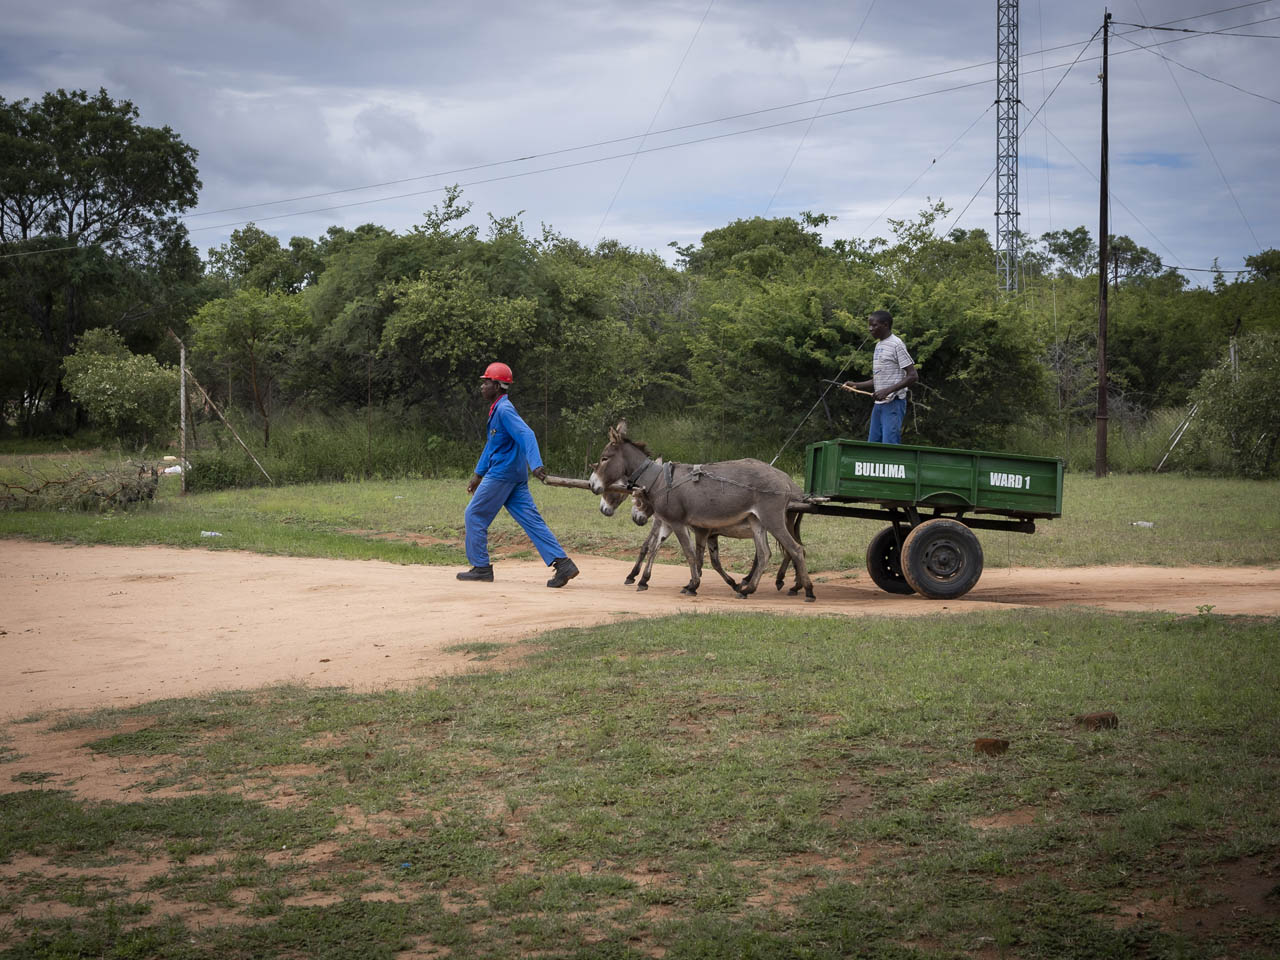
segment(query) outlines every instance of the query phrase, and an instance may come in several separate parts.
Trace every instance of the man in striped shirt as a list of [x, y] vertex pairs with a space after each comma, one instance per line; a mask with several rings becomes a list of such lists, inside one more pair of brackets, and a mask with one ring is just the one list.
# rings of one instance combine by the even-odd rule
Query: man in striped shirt
[[908, 388], [919, 378], [913, 361], [901, 339], [892, 333], [892, 317], [887, 311], [877, 310], [870, 315], [868, 322], [870, 332], [877, 340], [873, 356], [873, 378], [866, 381], [846, 381], [845, 386], [874, 393], [874, 402], [870, 424], [868, 442], [901, 444], [901, 432], [906, 410]]

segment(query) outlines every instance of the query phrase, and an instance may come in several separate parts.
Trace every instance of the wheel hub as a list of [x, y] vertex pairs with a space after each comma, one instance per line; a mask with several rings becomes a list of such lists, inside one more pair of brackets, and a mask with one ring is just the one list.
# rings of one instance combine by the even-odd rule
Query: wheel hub
[[940, 540], [930, 545], [925, 554], [924, 563], [926, 568], [932, 576], [940, 580], [948, 580], [959, 574], [964, 565], [963, 553], [957, 544], [948, 540]]

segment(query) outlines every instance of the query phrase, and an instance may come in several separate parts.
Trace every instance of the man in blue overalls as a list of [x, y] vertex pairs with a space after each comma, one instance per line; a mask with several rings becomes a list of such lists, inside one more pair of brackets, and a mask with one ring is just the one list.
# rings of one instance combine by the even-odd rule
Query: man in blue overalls
[[578, 568], [565, 552], [539, 512], [528, 489], [527, 476], [530, 471], [542, 481], [546, 475], [534, 433], [517, 413], [507, 394], [513, 380], [512, 370], [505, 364], [496, 361], [487, 367], [481, 380], [481, 395], [489, 407], [487, 443], [467, 484], [467, 492], [473, 496], [465, 512], [465, 550], [472, 569], [457, 574], [458, 580], [492, 582], [494, 578], [487, 547], [487, 534], [490, 523], [504, 506], [529, 537], [545, 563], [555, 568], [555, 574], [547, 583], [547, 587], [560, 588], [579, 574]]

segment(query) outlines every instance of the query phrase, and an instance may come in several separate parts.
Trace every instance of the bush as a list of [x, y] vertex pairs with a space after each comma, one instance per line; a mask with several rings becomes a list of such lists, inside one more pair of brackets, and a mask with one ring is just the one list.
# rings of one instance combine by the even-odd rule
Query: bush
[[[421, 426], [380, 411], [370, 418], [364, 412], [280, 418], [274, 426], [270, 452], [253, 451], [275, 484], [413, 478], [463, 474], [469, 472], [481, 447], [475, 442], [447, 441]], [[202, 436], [213, 439], [213, 446], [189, 453], [188, 490], [197, 491], [264, 485], [267, 479], [225, 428], [212, 428]], [[252, 432], [243, 430], [240, 436], [249, 438]]]
[[1258, 478], [1274, 475], [1277, 467], [1277, 448], [1280, 437], [1280, 332], [1266, 331], [1243, 336], [1237, 343], [1235, 362], [1230, 357], [1203, 375], [1191, 398], [1197, 414], [1188, 430], [1185, 458], [1203, 457], [1206, 450], [1216, 443], [1225, 445], [1230, 453], [1230, 473]]
[[178, 373], [175, 367], [161, 366], [152, 355], [135, 355], [129, 351], [118, 334], [106, 328], [86, 332], [78, 342], [75, 352], [63, 361], [64, 377], [63, 382], [68, 392], [94, 422], [109, 430], [122, 441], [139, 445], [170, 436], [177, 422]]

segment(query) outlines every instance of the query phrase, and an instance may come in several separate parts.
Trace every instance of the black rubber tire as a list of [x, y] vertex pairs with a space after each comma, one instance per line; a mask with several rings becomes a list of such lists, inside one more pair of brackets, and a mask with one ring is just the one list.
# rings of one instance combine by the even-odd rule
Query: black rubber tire
[[893, 525], [885, 528], [873, 538], [867, 549], [866, 556], [866, 567], [873, 582], [881, 589], [891, 594], [908, 595], [915, 591], [905, 577], [900, 560], [898, 542]]
[[936, 518], [915, 526], [903, 541], [902, 571], [907, 582], [922, 596], [932, 599], [955, 599], [964, 595], [976, 585], [982, 573], [984, 559], [981, 544], [971, 529], [959, 521], [948, 518]]

